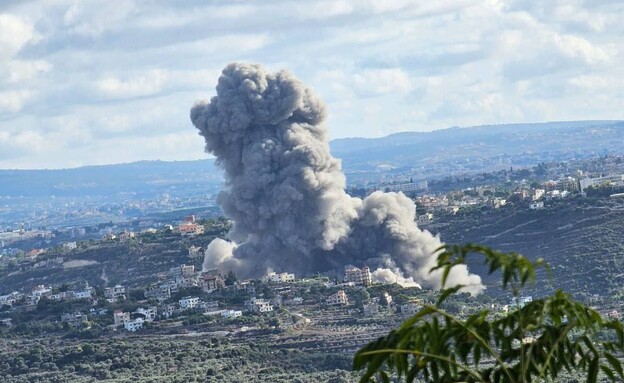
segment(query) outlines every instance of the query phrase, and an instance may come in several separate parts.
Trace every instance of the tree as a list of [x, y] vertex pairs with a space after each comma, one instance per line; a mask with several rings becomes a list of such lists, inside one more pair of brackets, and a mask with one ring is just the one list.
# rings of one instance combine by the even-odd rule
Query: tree
[[[401, 381], [413, 382], [417, 379], [432, 382], [495, 382], [516, 383], [555, 379], [565, 371], [581, 373], [592, 383], [597, 382], [599, 370], [611, 381], [624, 377], [622, 367], [615, 353], [624, 349], [624, 330], [620, 321], [603, 319], [596, 311], [570, 298], [566, 293], [559, 291], [548, 297], [534, 300], [502, 317], [495, 318], [489, 310], [482, 310], [464, 319], [458, 318], [440, 308], [443, 302], [463, 286], [455, 286], [441, 290], [437, 303], [427, 306], [388, 335], [370, 343], [357, 352], [354, 361], [354, 370], [365, 370], [360, 382], [389, 381], [393, 375]], [[535, 263], [516, 253], [502, 253], [482, 246], [469, 244], [440, 247], [437, 264], [432, 270], [441, 270], [443, 287], [452, 267], [465, 264], [467, 258], [476, 255], [484, 257], [490, 273], [499, 272], [502, 277], [502, 288], [512, 291], [517, 303], [522, 288], [528, 283], [535, 283], [535, 268], [549, 268], [540, 258]]]

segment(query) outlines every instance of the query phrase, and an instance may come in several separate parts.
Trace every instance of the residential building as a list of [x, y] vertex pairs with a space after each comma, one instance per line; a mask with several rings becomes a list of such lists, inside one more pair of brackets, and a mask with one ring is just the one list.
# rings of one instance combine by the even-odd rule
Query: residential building
[[225, 283], [223, 279], [220, 275], [213, 275], [208, 273], [204, 273], [200, 275], [198, 282], [198, 286], [202, 288], [206, 292], [217, 290], [221, 288], [225, 287]]
[[192, 297], [188, 296], [183, 298], [179, 300], [179, 304], [180, 308], [184, 310], [189, 309], [194, 309], [198, 307], [199, 303], [199, 298], [197, 297]]
[[69, 251], [76, 249], [77, 249], [77, 242], [73, 241], [74, 242], [67, 242], [62, 244], [63, 249]]
[[190, 223], [186, 222], [184, 223], [179, 225], [178, 228], [179, 232], [184, 236], [194, 236], [199, 235], [204, 233], [204, 227], [203, 225], [199, 225], [195, 223]]
[[143, 328], [144, 323], [144, 319], [139, 317], [133, 320], [131, 320], [124, 322], [124, 327], [127, 331], [131, 332], [135, 332], [142, 328]]
[[113, 313], [114, 325], [116, 326], [120, 326], [127, 322], [128, 321], [130, 321], [130, 313], [128, 312], [122, 312], [121, 310], [117, 310]]
[[269, 312], [273, 311], [273, 307], [270, 302], [263, 299], [252, 298], [245, 302], [245, 309], [252, 312], [258, 313], [262, 313]]
[[126, 290], [125, 286], [120, 285], [116, 285], [113, 287], [109, 287], [104, 289], [104, 294], [106, 298], [109, 303], [113, 303], [121, 299], [121, 300], [125, 300], [126, 298]]
[[224, 310], [220, 315], [225, 318], [229, 318], [228, 319], [240, 317], [242, 316], [242, 311], [238, 310]]
[[281, 273], [269, 272], [265, 278], [267, 281], [279, 283], [285, 283], [294, 282], [295, 280], [295, 275], [290, 273], [285, 273], [287, 272]]
[[339, 290], [338, 292], [334, 294], [329, 296], [326, 300], [327, 305], [348, 305], [348, 299], [346, 294], [344, 290]]
[[544, 202], [542, 201], [536, 201], [538, 202], [533, 202], [529, 205], [529, 209], [534, 210], [543, 209], [544, 207]]
[[345, 266], [345, 273], [344, 282], [352, 282], [359, 285], [369, 286], [372, 285], [372, 276], [369, 269], [366, 265], [361, 269], [354, 266]]
[[144, 319], [145, 321], [150, 322], [156, 319], [157, 313], [157, 309], [155, 306], [151, 306], [147, 308], [140, 307], [133, 313], [138, 314], [145, 318]]

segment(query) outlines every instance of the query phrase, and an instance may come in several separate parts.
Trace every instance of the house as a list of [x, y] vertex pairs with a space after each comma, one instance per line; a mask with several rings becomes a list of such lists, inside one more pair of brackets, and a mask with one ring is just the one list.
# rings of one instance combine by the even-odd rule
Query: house
[[135, 238], [136, 234], [134, 232], [130, 231], [124, 231], [119, 234], [119, 239], [121, 242], [125, 242]]
[[186, 222], [181, 224], [178, 227], [178, 231], [184, 236], [194, 236], [199, 235], [204, 233], [204, 226], [193, 223]]
[[171, 287], [167, 284], [162, 284], [159, 286], [154, 286], [149, 289], [145, 291], [144, 296], [148, 299], [155, 299], [161, 301], [168, 300], [171, 296]]
[[105, 288], [104, 293], [106, 299], [109, 303], [113, 303], [121, 299], [121, 300], [125, 300], [126, 298], [126, 289], [124, 286], [120, 285], [114, 285], [116, 286], [112, 287]]
[[133, 320], [131, 320], [124, 322], [124, 327], [127, 331], [131, 332], [135, 332], [142, 328], [143, 328], [144, 323], [144, 319], [139, 317]]
[[242, 316], [242, 311], [238, 310], [224, 310], [220, 315], [225, 318], [230, 319], [240, 317]]
[[202, 288], [203, 291], [207, 292], [211, 292], [219, 289], [225, 287], [225, 283], [223, 279], [220, 275], [213, 275], [208, 273], [204, 273], [200, 275], [198, 282], [198, 286]]
[[339, 290], [338, 292], [334, 294], [329, 296], [326, 300], [327, 305], [348, 305], [348, 299], [346, 294], [344, 290]]
[[155, 320], [157, 315], [157, 309], [155, 306], [151, 306], [147, 308], [140, 307], [133, 313], [140, 315], [144, 318], [145, 321], [150, 322]]
[[182, 310], [193, 309], [197, 308], [199, 304], [199, 298], [197, 297], [192, 297], [188, 296], [183, 298], [179, 300], [179, 305]]
[[252, 298], [245, 302], [245, 310], [256, 313], [262, 313], [269, 312], [273, 311], [273, 307], [270, 302], [263, 299]]
[[188, 250], [188, 253], [189, 257], [193, 258], [195, 257], [199, 257], [203, 256], [201, 247], [191, 245]]
[[344, 282], [351, 282], [355, 284], [360, 285], [368, 286], [372, 285], [372, 277], [369, 267], [365, 266], [361, 269], [350, 265], [345, 267], [345, 273]]
[[23, 294], [20, 293], [16, 291], [6, 295], [0, 296], [0, 307], [5, 305], [9, 306], [13, 306], [17, 301], [23, 297]]
[[544, 207], [544, 203], [543, 201], [539, 201], [537, 202], [533, 202], [529, 205], [529, 209], [534, 210], [543, 209]]
[[169, 304], [162, 306], [161, 311], [161, 313], [162, 317], [167, 318], [171, 317], [172, 315], [176, 313], [177, 309], [176, 305], [174, 304]]
[[69, 251], [77, 249], [77, 242], [73, 241], [74, 242], [67, 242], [62, 244], [63, 249]]
[[294, 282], [295, 280], [295, 275], [290, 273], [280, 273], [270, 272], [266, 275], [265, 280], [268, 281], [278, 283], [285, 283]]
[[116, 326], [120, 326], [127, 322], [128, 321], [130, 321], [130, 313], [128, 312], [122, 312], [121, 310], [117, 310], [113, 313], [114, 325]]
[[207, 311], [213, 311], [218, 310], [219, 305], [218, 302], [219, 301], [211, 301], [207, 302], [201, 301], [199, 304], [199, 308], [204, 310]]

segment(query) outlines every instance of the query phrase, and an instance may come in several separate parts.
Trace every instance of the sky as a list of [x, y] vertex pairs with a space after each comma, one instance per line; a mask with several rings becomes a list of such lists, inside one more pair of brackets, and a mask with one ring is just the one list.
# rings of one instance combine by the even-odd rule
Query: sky
[[591, 1], [526, 0], [512, 1], [309, 0], [215, 1], [184, 0], [172, 1], [147, 0], [0, 0], [0, 168], [58, 168], [148, 160], [191, 160], [209, 157], [189, 119], [189, 110], [195, 101], [212, 97], [220, 71], [226, 64], [236, 61], [261, 63], [271, 70], [289, 69], [325, 101], [329, 112], [327, 123], [331, 138], [354, 137], [378, 137], [400, 131], [429, 131], [453, 126], [575, 120], [620, 119], [624, 118], [624, 2], [619, 0]]

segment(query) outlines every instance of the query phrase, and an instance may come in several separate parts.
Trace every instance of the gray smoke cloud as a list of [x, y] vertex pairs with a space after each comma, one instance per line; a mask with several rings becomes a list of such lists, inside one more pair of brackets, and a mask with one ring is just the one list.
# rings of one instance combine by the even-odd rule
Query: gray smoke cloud
[[[342, 268], [345, 264], [368, 265], [377, 280], [440, 288], [440, 273], [428, 273], [436, 261], [435, 251], [441, 244], [440, 239], [427, 231], [420, 230], [415, 223], [415, 204], [403, 194], [376, 192], [364, 199], [351, 197], [345, 191], [346, 181], [339, 161], [331, 155], [325, 126], [326, 110], [323, 102], [289, 72], [268, 73], [261, 65], [233, 63], [225, 67], [216, 87], [217, 95], [208, 101], [198, 101], [190, 111], [191, 120], [205, 140], [207, 152], [215, 155], [226, 176], [226, 189], [219, 193], [217, 200], [224, 214], [235, 222], [226, 240], [216, 239], [207, 247], [203, 269], [217, 268], [223, 271], [233, 270], [243, 276], [262, 276], [269, 270], [281, 270], [303, 274]], [[478, 295], [483, 289], [480, 277], [469, 273], [466, 267], [457, 267], [451, 271], [450, 284], [464, 284], [467, 292]]]

